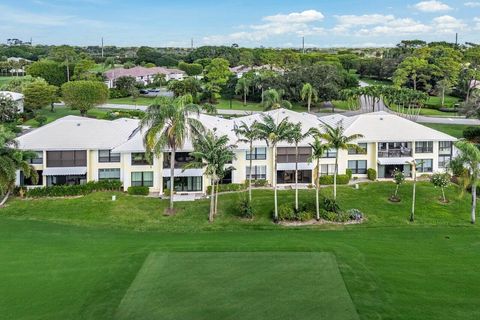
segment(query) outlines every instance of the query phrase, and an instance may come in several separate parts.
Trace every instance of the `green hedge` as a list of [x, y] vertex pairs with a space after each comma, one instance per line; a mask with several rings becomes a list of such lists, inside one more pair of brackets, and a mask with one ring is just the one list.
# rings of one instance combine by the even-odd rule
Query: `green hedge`
[[[332, 175], [323, 175], [325, 176], [320, 176], [320, 184], [323, 185], [332, 185], [334, 182], [334, 176]], [[337, 175], [337, 184], [342, 185], [348, 184], [350, 180], [351, 176], [350, 176], [346, 174], [339, 174], [341, 175]]]
[[107, 191], [120, 190], [122, 186], [121, 181], [115, 180], [103, 180], [101, 181], [92, 181], [85, 184], [79, 185], [62, 185], [52, 186], [37, 188], [28, 189], [26, 193], [26, 197], [57, 197], [70, 196], [85, 195], [97, 191]]
[[[232, 183], [230, 184], [220, 184], [218, 187], [218, 192], [222, 192], [235, 191], [245, 190], [246, 188], [245, 184]], [[211, 186], [208, 186], [207, 189], [207, 194], [210, 194], [211, 192]]]
[[369, 180], [374, 181], [375, 181], [377, 177], [377, 173], [375, 169], [371, 168], [370, 167], [367, 171], [367, 176]]
[[127, 190], [128, 194], [133, 195], [143, 195], [145, 196], [149, 194], [149, 188], [145, 186], [129, 186]]

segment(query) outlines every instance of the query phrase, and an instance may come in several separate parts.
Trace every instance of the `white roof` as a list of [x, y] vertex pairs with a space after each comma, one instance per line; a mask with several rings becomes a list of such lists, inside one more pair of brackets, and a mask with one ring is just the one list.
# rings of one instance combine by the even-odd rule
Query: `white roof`
[[10, 98], [11, 99], [15, 101], [22, 100], [24, 97], [24, 95], [20, 93], [9, 91], [0, 91], [0, 95], [3, 95]]
[[87, 168], [85, 167], [54, 167], [52, 168], [48, 167], [50, 168], [45, 168], [42, 173], [43, 175], [47, 176], [68, 175], [83, 175], [87, 173]]
[[378, 158], [378, 164], [383, 165], [400, 165], [410, 163], [413, 161], [413, 157], [394, 157], [390, 158]]
[[93, 119], [84, 117], [74, 116], [66, 116], [17, 138], [20, 148], [30, 150], [63, 150], [96, 149], [111, 149], [127, 140], [133, 132], [138, 126], [139, 120], [127, 119], [122, 118], [113, 121]]

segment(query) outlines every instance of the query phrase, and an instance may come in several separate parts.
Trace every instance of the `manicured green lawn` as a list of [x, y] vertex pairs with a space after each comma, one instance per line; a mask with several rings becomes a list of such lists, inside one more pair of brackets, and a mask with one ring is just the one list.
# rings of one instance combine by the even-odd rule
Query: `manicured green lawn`
[[[460, 99], [456, 97], [446, 95], [445, 97], [445, 101], [444, 103], [445, 107], [452, 107], [457, 103], [458, 103]], [[435, 96], [430, 96], [427, 102], [427, 105], [440, 106], [441, 106], [441, 97]]]
[[[80, 116], [79, 110], [72, 110], [71, 108], [63, 107], [56, 107], [54, 112], [50, 112], [50, 107], [46, 107], [37, 111], [37, 115], [43, 115], [47, 117], [47, 123], [49, 123], [60, 118], [70, 115]], [[103, 109], [94, 108], [89, 110], [87, 114], [88, 117], [97, 118], [103, 118], [107, 114], [109, 110]], [[38, 127], [38, 122], [34, 119], [30, 119], [23, 124], [34, 127]]]
[[394, 84], [391, 81], [387, 80], [379, 80], [368, 78], [360, 78], [359, 81], [362, 81], [369, 84], [370, 85], [381, 85], [390, 86]]
[[[271, 223], [272, 191], [259, 189], [254, 192], [255, 219], [251, 221], [238, 218], [231, 203], [239, 195], [227, 194], [220, 197], [218, 217], [214, 223], [207, 223], [208, 201], [176, 203], [179, 212], [174, 216], [166, 217], [162, 215], [168, 201], [116, 193], [119, 200], [111, 202], [111, 192], [91, 194], [85, 197], [64, 199], [12, 200], [0, 212], [0, 310], [4, 319], [114, 319], [144, 307], [145, 314], [130, 319], [151, 319], [150, 314], [162, 314], [152, 318], [166, 318], [184, 305], [185, 317], [169, 317], [183, 319], [209, 319], [242, 318], [233, 311], [242, 309], [247, 318], [261, 318], [261, 311], [274, 315], [288, 304], [298, 312], [299, 317], [291, 317], [286, 313], [277, 319], [308, 318], [310, 310], [321, 319], [322, 312], [344, 312], [347, 304], [331, 260], [335, 259], [347, 291], [360, 319], [479, 319], [480, 310], [477, 306], [480, 293], [480, 276], [476, 267], [480, 264], [480, 228], [469, 223], [469, 197], [459, 198], [457, 189], [452, 186], [447, 189], [448, 205], [437, 202], [441, 191], [424, 182], [418, 184], [417, 218], [415, 223], [408, 222], [412, 184], [400, 186], [401, 203], [390, 203], [387, 199], [394, 187], [392, 182], [373, 184], [361, 184], [359, 190], [345, 186], [339, 187], [338, 199], [344, 209], [355, 207], [365, 212], [367, 220], [364, 224], [347, 226], [283, 227]], [[330, 294], [344, 302], [325, 304], [323, 289], [334, 284]], [[293, 191], [280, 191], [280, 202], [293, 202]], [[302, 202], [313, 200], [313, 190], [300, 192]], [[329, 314], [324, 319], [346, 318], [348, 314]], [[308, 263], [308, 253], [319, 253]], [[322, 189], [322, 194], [331, 194], [331, 188]], [[323, 259], [323, 253], [330, 253], [332, 259]], [[162, 257], [167, 257], [166, 263], [160, 268]], [[168, 304], [155, 304], [156, 301], [168, 301]], [[266, 302], [270, 294], [277, 297]], [[298, 294], [310, 295], [299, 299]]]
[[12, 79], [14, 78], [12, 77], [10, 77], [0, 76], [0, 87], [1, 87], [6, 84]]
[[154, 103], [155, 99], [154, 97], [147, 97], [141, 96], [136, 99], [136, 101], [133, 101], [131, 97], [120, 98], [110, 99], [106, 102], [109, 103], [114, 104], [139, 105], [143, 105], [148, 106]]
[[427, 123], [421, 123], [424, 125], [437, 130], [448, 134], [454, 137], [459, 138], [463, 138], [463, 132], [469, 125], [448, 124]]
[[358, 315], [345, 286], [334, 255], [329, 253], [309, 252], [196, 252], [171, 253], [157, 252], [149, 255], [122, 300], [116, 314], [116, 319], [300, 319], [358, 319]]

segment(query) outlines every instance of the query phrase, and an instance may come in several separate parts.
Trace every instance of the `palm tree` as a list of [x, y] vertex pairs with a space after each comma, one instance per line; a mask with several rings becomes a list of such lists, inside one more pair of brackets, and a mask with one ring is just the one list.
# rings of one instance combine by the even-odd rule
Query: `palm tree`
[[243, 77], [240, 79], [239, 79], [235, 87], [235, 93], [240, 94], [240, 92], [243, 96], [243, 102], [245, 106], [247, 103], [247, 96], [249, 93], [250, 82], [247, 78]]
[[[251, 171], [253, 162], [252, 156], [253, 152], [253, 142], [259, 138], [259, 131], [258, 133], [256, 122], [253, 122], [250, 126], [243, 121], [239, 125], [235, 124], [234, 129], [235, 134], [239, 137], [238, 142], [249, 143], [249, 152], [250, 156], [249, 159], [249, 165]], [[252, 202], [252, 174], [250, 174], [248, 178], [249, 184], [248, 190], [249, 194], [249, 201]]]
[[147, 111], [140, 124], [140, 129], [147, 129], [143, 140], [148, 154], [153, 154], [157, 156], [163, 155], [164, 148], [170, 148], [170, 186], [171, 190], [169, 212], [173, 214], [174, 182], [175, 156], [176, 150], [181, 149], [188, 137], [195, 137], [204, 131], [203, 126], [199, 120], [189, 115], [199, 115], [200, 109], [197, 105], [191, 104], [191, 96], [186, 96], [173, 99], [162, 99], [156, 100], [156, 103], [148, 107]]
[[283, 99], [282, 97], [283, 93], [274, 89], [271, 89], [264, 91], [262, 95], [262, 104], [264, 108], [264, 110], [270, 110], [282, 108], [290, 109], [292, 108], [292, 104], [288, 101]]
[[[200, 135], [193, 141], [194, 151], [189, 154], [195, 159], [184, 167], [186, 168], [193, 167], [203, 167], [205, 170], [205, 174], [210, 177], [211, 183], [211, 193], [210, 206], [209, 221], [213, 222], [216, 211], [218, 199], [218, 185], [219, 181], [224, 175], [227, 170], [233, 168], [225, 168], [227, 164], [231, 162], [235, 157], [234, 148], [236, 147], [228, 144], [230, 140], [226, 134], [218, 138], [213, 131], [208, 131], [205, 135]], [[215, 186], [217, 185], [217, 191], [215, 191]]]
[[338, 172], [338, 154], [339, 150], [343, 150], [354, 149], [363, 152], [363, 150], [356, 144], [352, 143], [352, 142], [364, 136], [360, 134], [355, 134], [347, 136], [345, 134], [345, 130], [341, 121], [336, 124], [338, 125], [334, 127], [325, 123], [319, 128], [312, 128], [310, 131], [311, 134], [317, 137], [325, 139], [330, 148], [336, 151], [335, 161], [334, 178], [334, 192], [333, 197], [336, 201], [336, 183]]
[[291, 128], [291, 132], [288, 138], [289, 142], [290, 142], [294, 143], [295, 147], [295, 152], [296, 156], [295, 161], [295, 210], [299, 211], [298, 210], [298, 144], [309, 134], [308, 132], [304, 134], [302, 132], [302, 126], [300, 122], [299, 123], [293, 124]]
[[255, 125], [256, 130], [258, 130], [259, 138], [265, 140], [268, 146], [272, 148], [273, 153], [272, 157], [274, 162], [274, 171], [272, 175], [272, 184], [274, 191], [274, 218], [276, 222], [278, 219], [278, 212], [277, 189], [276, 183], [277, 165], [277, 161], [276, 157], [277, 151], [277, 144], [282, 141], [287, 141], [290, 139], [292, 128], [292, 124], [288, 120], [288, 116], [279, 122], [275, 121], [271, 115], [264, 114], [262, 117], [262, 122], [257, 122]]
[[309, 114], [310, 112], [312, 100], [317, 102], [318, 96], [317, 90], [313, 88], [313, 86], [309, 83], [305, 83], [302, 88], [300, 94], [302, 101], [307, 101], [307, 106]]
[[35, 157], [35, 153], [22, 151], [17, 149], [17, 145], [14, 139], [15, 135], [9, 131], [3, 126], [0, 126], [0, 194], [4, 197], [0, 202], [0, 207], [4, 205], [8, 199], [15, 185], [16, 175], [16, 170], [22, 170], [25, 177], [32, 177], [33, 181], [36, 182], [38, 177], [37, 173], [33, 167], [28, 162], [28, 160]]
[[320, 160], [329, 149], [329, 145], [322, 143], [322, 141], [317, 135], [314, 139], [313, 143], [309, 143], [312, 149], [312, 154], [309, 160], [310, 161], [316, 160], [316, 173], [315, 177], [316, 195], [316, 216], [317, 222], [320, 218], [319, 209], [319, 204], [320, 174]]
[[460, 153], [457, 159], [461, 162], [468, 173], [468, 177], [471, 187], [472, 198], [471, 217], [471, 223], [474, 224], [476, 220], [476, 196], [477, 186], [479, 181], [480, 175], [480, 149], [474, 144], [465, 140], [460, 140], [455, 143], [455, 145], [460, 152]]

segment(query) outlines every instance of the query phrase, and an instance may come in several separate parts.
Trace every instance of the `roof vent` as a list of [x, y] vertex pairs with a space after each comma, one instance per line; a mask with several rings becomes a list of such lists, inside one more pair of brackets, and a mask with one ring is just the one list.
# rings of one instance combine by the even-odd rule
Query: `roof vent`
[[77, 123], [77, 127], [81, 126], [81, 123]]
[[381, 120], [383, 120], [383, 117], [378, 118]]

